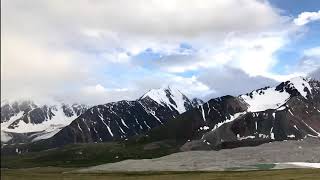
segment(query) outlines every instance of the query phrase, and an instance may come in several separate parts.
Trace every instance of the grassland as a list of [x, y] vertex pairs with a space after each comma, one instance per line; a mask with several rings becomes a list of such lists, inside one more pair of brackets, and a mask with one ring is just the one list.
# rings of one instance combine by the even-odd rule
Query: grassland
[[5, 155], [1, 154], [1, 168], [21, 168], [44, 167], [48, 166], [61, 167], [86, 167], [100, 164], [116, 162], [128, 159], [144, 159], [155, 158], [170, 154], [178, 151], [177, 147], [174, 142], [163, 142], [161, 146], [153, 149], [144, 149], [144, 144], [131, 143], [115, 142], [108, 143], [77, 144], [68, 145], [60, 148], [58, 148], [36, 152], [32, 152], [16, 155]]
[[197, 179], [202, 180], [208, 179], [213, 180], [257, 180], [255, 179], [264, 180], [314, 180], [319, 179], [320, 175], [320, 169], [291, 169], [281, 170], [259, 171], [226, 171], [204, 172], [138, 172], [130, 173], [126, 172], [120, 173], [71, 173], [75, 168], [60, 168], [47, 167], [43, 168], [17, 169], [1, 169], [1, 179], [8, 180], [44, 180], [42, 179], [51, 180], [59, 179], [70, 180], [100, 180], [104, 179], [113, 180], [145, 180], [149, 179], [156, 180], [193, 180]]

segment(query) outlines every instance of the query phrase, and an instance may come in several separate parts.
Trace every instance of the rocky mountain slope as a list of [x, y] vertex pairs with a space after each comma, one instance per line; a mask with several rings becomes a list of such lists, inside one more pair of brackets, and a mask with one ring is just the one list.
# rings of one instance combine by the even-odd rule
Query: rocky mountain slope
[[35, 103], [31, 101], [21, 101], [11, 102], [3, 101], [1, 104], [1, 143], [21, 143], [40, 140], [49, 138], [54, 135], [64, 127], [68, 125], [77, 117], [88, 109], [88, 107], [84, 105], [78, 104], [69, 105], [69, 104], [58, 103], [49, 105], [40, 105]]
[[241, 146], [250, 146], [272, 141], [277, 141], [293, 139], [295, 140], [302, 139], [308, 136], [316, 137], [320, 137], [320, 82], [318, 81], [298, 77], [282, 83], [275, 87], [267, 87], [253, 91], [250, 93], [236, 97], [228, 96], [212, 99], [205, 103], [181, 115], [164, 126], [153, 129], [148, 135], [149, 139], [152, 141], [167, 139], [174, 139], [181, 142], [185, 142], [181, 149], [182, 150], [213, 149], [229, 148]]
[[164, 89], [155, 89], [151, 90], [135, 101], [121, 101], [95, 106], [91, 108], [77, 118], [69, 125], [63, 129], [53, 137], [49, 139], [50, 143], [56, 146], [72, 143], [79, 143], [102, 142], [124, 139], [137, 135], [143, 134], [153, 128], [166, 124], [169, 120], [173, 119], [180, 114], [184, 112], [192, 109], [194, 105], [198, 105], [199, 101], [195, 102], [190, 100], [177, 89], [168, 87]]

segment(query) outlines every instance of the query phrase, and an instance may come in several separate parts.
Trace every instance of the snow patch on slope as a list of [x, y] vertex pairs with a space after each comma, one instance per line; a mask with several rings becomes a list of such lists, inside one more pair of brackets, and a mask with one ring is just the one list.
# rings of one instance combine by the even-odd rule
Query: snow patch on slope
[[298, 166], [302, 167], [315, 168], [320, 168], [320, 163], [315, 163], [301, 162], [285, 162], [283, 163], [275, 163], [278, 164], [285, 164]]
[[301, 77], [297, 77], [295, 78], [290, 79], [291, 84], [294, 88], [298, 90], [301, 95], [305, 98], [306, 98], [307, 94], [307, 92], [303, 90], [306, 88], [310, 91], [308, 92], [313, 92], [311, 91], [312, 89], [307, 80]]
[[68, 125], [77, 117], [76, 115], [69, 117], [67, 117], [64, 113], [62, 108], [61, 107], [57, 107], [57, 110], [53, 110], [54, 115], [51, 120], [47, 120], [39, 124], [26, 123], [23, 121], [19, 121], [19, 122], [16, 128], [10, 129], [8, 128], [4, 130], [8, 132], [20, 133], [24, 133], [35, 132], [44, 131], [46, 130], [50, 132], [58, 128], [64, 127]]
[[57, 105], [55, 109], [52, 109], [52, 113], [55, 115], [50, 119], [48, 119], [41, 123], [37, 124], [30, 123], [26, 123], [22, 120], [20, 120], [18, 124], [14, 125], [14, 128], [9, 128], [10, 125], [15, 121], [23, 117], [24, 113], [23, 111], [20, 112], [14, 116], [11, 117], [8, 121], [1, 123], [1, 142], [7, 142], [12, 139], [10, 135], [7, 133], [35, 133], [35, 134], [31, 136], [34, 137], [33, 141], [36, 141], [41, 139], [45, 139], [49, 138], [53, 136], [66, 126], [68, 126], [72, 121], [78, 117], [74, 111], [74, 115], [70, 117], [66, 116], [63, 111], [62, 107]]
[[230, 115], [230, 119], [229, 117], [226, 121], [222, 122], [219, 123], [215, 125], [215, 127], [211, 130], [213, 131], [217, 129], [223, 125], [227, 123], [229, 123], [233, 121], [239, 117], [247, 113], [245, 112], [239, 112], [241, 113], [237, 113], [233, 115]]
[[1, 142], [7, 142], [12, 139], [12, 137], [6, 133], [6, 131], [10, 125], [11, 124], [18, 119], [22, 117], [24, 112], [20, 111], [22, 112], [20, 112], [17, 114], [11, 117], [10, 118], [8, 121], [1, 123]]
[[5, 132], [1, 130], [1, 142], [7, 142], [11, 140], [12, 138], [10, 135]]
[[[291, 96], [289, 92], [276, 90], [276, 87], [269, 87], [271, 88], [267, 88], [254, 91], [248, 95], [241, 95], [240, 98], [241, 98], [249, 105], [248, 110], [249, 112], [253, 112], [264, 111], [268, 109], [277, 109], [287, 102], [287, 101], [290, 97]], [[305, 99], [307, 95], [305, 89], [306, 87], [310, 93], [312, 89], [308, 82], [308, 80], [303, 78], [304, 77], [297, 77], [289, 80], [288, 87], [296, 89]]]
[[290, 98], [290, 94], [286, 92], [284, 92], [276, 91], [275, 88], [268, 88], [264, 90], [253, 91], [251, 96], [249, 95], [241, 95], [240, 97], [249, 105], [248, 110], [249, 112], [253, 112], [264, 111], [268, 109], [276, 109], [283, 105]]
[[205, 113], [203, 107], [203, 105], [200, 105], [201, 109], [202, 116], [204, 121], [206, 122]]

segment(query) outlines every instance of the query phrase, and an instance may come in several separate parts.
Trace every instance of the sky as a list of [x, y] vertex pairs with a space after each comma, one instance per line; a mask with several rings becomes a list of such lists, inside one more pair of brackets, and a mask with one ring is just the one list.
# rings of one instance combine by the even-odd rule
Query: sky
[[296, 76], [306, 76], [311, 75], [315, 78], [320, 78], [320, 0], [222, 0], [218, 1], [206, 0], [107, 0], [53, 0], [1, 0], [1, 99], [13, 100], [28, 99], [43, 101], [62, 101], [71, 103], [75, 102], [91, 104], [99, 104], [126, 99], [131, 100], [137, 99], [150, 89], [163, 88], [173, 85], [190, 98], [197, 97], [206, 100], [224, 95], [238, 95], [266, 86], [271, 86]]

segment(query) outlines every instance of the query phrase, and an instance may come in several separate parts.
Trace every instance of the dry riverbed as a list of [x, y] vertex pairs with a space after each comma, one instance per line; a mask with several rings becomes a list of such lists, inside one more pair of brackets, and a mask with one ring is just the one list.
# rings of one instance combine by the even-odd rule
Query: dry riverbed
[[[111, 172], [138, 171], [136, 172], [145, 171], [215, 171], [240, 169], [258, 169], [262, 170], [266, 169], [301, 168], [309, 168], [319, 166], [320, 160], [320, 143], [319, 139], [312, 138], [308, 138], [301, 141], [294, 141], [274, 142], [254, 147], [244, 147], [232, 149], [228, 149], [217, 151], [196, 151], [182, 152], [173, 154], [159, 158], [151, 159], [131, 160], [127, 160], [119, 162], [100, 165], [82, 169], [78, 172]], [[304, 162], [300, 163], [286, 163], [288, 162]], [[308, 164], [304, 164], [302, 163], [310, 163]]]

